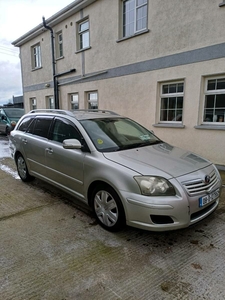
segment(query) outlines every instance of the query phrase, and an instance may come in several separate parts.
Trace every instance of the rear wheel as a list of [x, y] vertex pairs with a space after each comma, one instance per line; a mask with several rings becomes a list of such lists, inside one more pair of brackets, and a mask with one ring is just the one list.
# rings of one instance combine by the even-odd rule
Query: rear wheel
[[30, 181], [34, 179], [34, 177], [29, 174], [26, 163], [24, 157], [20, 154], [18, 154], [16, 158], [16, 162], [18, 173], [22, 181], [26, 182]]
[[117, 231], [123, 228], [125, 224], [125, 215], [124, 211], [123, 206], [119, 197], [115, 191], [109, 186], [105, 185], [101, 185], [97, 186], [94, 190], [92, 194], [92, 207], [97, 220], [98, 220], [99, 224], [105, 229], [109, 231]]

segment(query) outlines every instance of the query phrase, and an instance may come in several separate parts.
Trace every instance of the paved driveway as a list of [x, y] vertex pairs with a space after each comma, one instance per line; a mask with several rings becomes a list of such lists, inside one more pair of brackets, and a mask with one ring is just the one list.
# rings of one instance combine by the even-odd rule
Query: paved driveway
[[164, 233], [154, 233], [126, 227], [121, 233], [108, 233], [98, 226], [89, 211], [75, 203], [69, 196], [50, 186], [38, 180], [26, 185], [17, 178], [14, 162], [8, 157], [0, 158], [0, 295], [0, 299], [25, 300], [29, 299], [64, 300], [91, 299], [102, 300], [131, 299], [160, 299], [225, 300], [225, 294], [225, 188], [223, 188], [222, 197], [219, 207], [212, 215], [202, 222], [188, 229]]

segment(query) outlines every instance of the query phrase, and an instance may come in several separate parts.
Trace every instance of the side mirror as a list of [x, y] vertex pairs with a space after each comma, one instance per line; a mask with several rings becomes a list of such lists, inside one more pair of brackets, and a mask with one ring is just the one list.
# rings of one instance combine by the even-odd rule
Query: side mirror
[[63, 148], [66, 149], [81, 149], [82, 147], [82, 146], [79, 140], [75, 139], [65, 139], [63, 142]]

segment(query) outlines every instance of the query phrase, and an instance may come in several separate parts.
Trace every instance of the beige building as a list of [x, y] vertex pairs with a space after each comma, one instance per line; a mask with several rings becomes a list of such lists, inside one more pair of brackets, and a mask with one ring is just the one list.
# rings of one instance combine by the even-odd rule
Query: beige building
[[48, 19], [12, 43], [20, 49], [25, 111], [35, 108], [50, 108], [71, 109], [95, 108], [112, 110], [132, 118], [152, 130], [163, 140], [174, 145], [188, 149], [204, 156], [220, 166], [225, 166], [225, 36], [224, 32], [225, 22], [225, 1], [219, 0], [117, 0], [76, 0]]

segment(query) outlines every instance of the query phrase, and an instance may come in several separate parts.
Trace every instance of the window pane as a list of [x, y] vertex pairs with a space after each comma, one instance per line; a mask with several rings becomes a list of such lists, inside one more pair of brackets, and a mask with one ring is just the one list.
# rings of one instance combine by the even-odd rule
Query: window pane
[[209, 80], [208, 83], [207, 90], [215, 90], [216, 88], [216, 80]]
[[207, 95], [206, 97], [205, 104], [205, 108], [214, 108], [214, 100], [215, 96], [213, 95]]
[[177, 110], [176, 113], [175, 121], [182, 121], [182, 110]]
[[170, 99], [166, 98], [162, 98], [161, 101], [161, 109], [167, 109], [168, 107], [168, 100]]
[[129, 1], [124, 1], [123, 6], [123, 36], [128, 36], [134, 34], [135, 14], [135, 1], [133, 0], [127, 0]]
[[183, 97], [177, 97], [177, 108], [180, 109], [178, 108], [182, 109], [183, 107]]
[[176, 97], [173, 97], [169, 98], [169, 109], [175, 109], [176, 107]]
[[33, 134], [36, 135], [46, 138], [47, 138], [48, 134], [49, 126], [50, 128], [51, 119], [46, 119], [40, 118], [42, 119], [36, 119], [35, 126], [34, 124]]
[[74, 94], [72, 95], [71, 96], [71, 108], [74, 109], [79, 109], [79, 103], [78, 94]]
[[169, 90], [169, 85], [163, 85], [162, 88], [162, 93], [164, 94], [168, 94]]
[[225, 108], [225, 94], [220, 94], [215, 96], [216, 98], [216, 105], [215, 103], [216, 108]]
[[170, 84], [169, 87], [169, 93], [176, 93], [176, 84]]
[[222, 79], [218, 79], [217, 82], [217, 89], [225, 89], [225, 79], [224, 78]]
[[176, 111], [174, 110], [169, 110], [168, 113], [168, 121], [176, 121]]
[[146, 15], [147, 17], [147, 6], [143, 6], [145, 7], [142, 7], [138, 9], [137, 10], [137, 26], [136, 30], [139, 31], [137, 30], [145, 29], [147, 24], [146, 23], [147, 19]]
[[18, 130], [23, 131], [25, 132], [28, 128], [31, 123], [34, 119], [33, 117], [27, 117], [27, 118], [23, 120], [21, 124], [19, 126]]
[[167, 121], [167, 110], [161, 110], [160, 117], [160, 121]]
[[80, 36], [80, 48], [83, 49], [89, 47], [89, 32], [86, 32], [81, 35]]
[[182, 83], [178, 83], [177, 86], [177, 92], [182, 93], [183, 93], [184, 84]]
[[213, 122], [213, 110], [211, 109], [205, 109], [204, 114], [204, 122]]
[[85, 22], [81, 24], [80, 23], [79, 30], [81, 32], [89, 29], [89, 21], [87, 21]]

